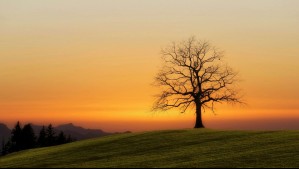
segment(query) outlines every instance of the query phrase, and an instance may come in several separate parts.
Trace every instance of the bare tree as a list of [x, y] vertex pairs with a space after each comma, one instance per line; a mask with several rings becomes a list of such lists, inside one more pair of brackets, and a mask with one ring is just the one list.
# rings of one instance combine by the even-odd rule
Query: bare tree
[[214, 107], [215, 103], [221, 103], [225, 102], [232, 103], [242, 103], [239, 96], [238, 91], [235, 85], [237, 81], [237, 73], [234, 71], [222, 61], [223, 56], [223, 52], [212, 46], [206, 41], [199, 41], [193, 37], [178, 44], [174, 43], [168, 47], [162, 50], [162, 56], [163, 66], [156, 76], [154, 84], [161, 88], [162, 92], [158, 95], [153, 107], [153, 110], [159, 110], [166, 111], [177, 107], [183, 113], [190, 109], [195, 107], [196, 111], [196, 119], [195, 128], [203, 128], [204, 126], [202, 122], [202, 111], [209, 109], [214, 112]]

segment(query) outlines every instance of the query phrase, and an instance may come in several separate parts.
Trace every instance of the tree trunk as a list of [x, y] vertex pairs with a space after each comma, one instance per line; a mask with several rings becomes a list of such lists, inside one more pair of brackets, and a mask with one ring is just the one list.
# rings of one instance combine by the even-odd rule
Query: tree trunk
[[202, 122], [202, 107], [200, 103], [196, 103], [196, 122], [194, 128], [204, 128], [204, 126]]

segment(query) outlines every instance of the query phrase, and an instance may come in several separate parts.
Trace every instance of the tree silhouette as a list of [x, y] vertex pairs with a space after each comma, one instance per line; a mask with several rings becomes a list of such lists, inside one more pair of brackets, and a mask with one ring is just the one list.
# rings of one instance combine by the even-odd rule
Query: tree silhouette
[[22, 149], [22, 130], [19, 120], [12, 131], [12, 135], [11, 139], [12, 145], [12, 150], [14, 151], [18, 151]]
[[22, 144], [22, 148], [23, 150], [26, 149], [34, 148], [36, 145], [36, 137], [32, 127], [31, 124], [27, 124], [23, 127], [22, 132], [22, 138], [21, 140]]
[[66, 138], [66, 143], [71, 143], [69, 142], [77, 141], [70, 136], [72, 135], [68, 135], [67, 140]]
[[64, 144], [65, 144], [67, 140], [65, 134], [61, 131], [58, 136], [56, 142], [57, 145]]
[[3, 149], [0, 149], [1, 150], [0, 155], [6, 155], [6, 154], [22, 150], [29, 149], [37, 147], [41, 147], [58, 145], [72, 142], [73, 140], [70, 135], [66, 138], [65, 134], [61, 131], [58, 136], [56, 135], [53, 126], [50, 124], [46, 129], [44, 125], [39, 134], [39, 136], [37, 140], [33, 129], [31, 125], [32, 124], [27, 124], [22, 128], [19, 121], [17, 123], [12, 131], [11, 136], [11, 137], [5, 144], [5, 140], [3, 139], [1, 147]]
[[14, 148], [12, 143], [11, 140], [11, 139], [7, 141], [4, 146], [2, 150], [2, 155], [5, 155], [9, 153], [14, 151], [13, 148]]
[[225, 102], [234, 103], [242, 103], [238, 94], [235, 84], [237, 80], [237, 73], [230, 67], [223, 63], [223, 52], [212, 46], [206, 41], [199, 41], [193, 37], [178, 44], [174, 43], [168, 47], [162, 50], [162, 56], [163, 66], [156, 76], [155, 79], [155, 85], [162, 89], [161, 94], [157, 95], [157, 99], [153, 106], [153, 110], [160, 110], [164, 111], [176, 108], [180, 109], [182, 113], [186, 112], [190, 107], [195, 107], [196, 120], [194, 128], [203, 128], [204, 126], [202, 122], [202, 110], [211, 109], [214, 113], [214, 107], [215, 103], [221, 103]]
[[43, 126], [39, 134], [38, 140], [37, 143], [38, 141], [38, 146], [43, 147], [44, 145], [45, 147], [47, 143], [46, 136], [46, 131], [45, 126]]
[[5, 141], [3, 137], [2, 142], [1, 148], [2, 146], [1, 151], [1, 155], [6, 155]]
[[53, 127], [51, 123], [47, 128], [46, 133], [47, 146], [51, 146], [55, 145], [55, 132]]

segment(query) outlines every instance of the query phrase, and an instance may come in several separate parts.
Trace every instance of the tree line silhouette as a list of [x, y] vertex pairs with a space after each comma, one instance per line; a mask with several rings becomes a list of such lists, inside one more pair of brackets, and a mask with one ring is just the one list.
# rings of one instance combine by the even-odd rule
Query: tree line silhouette
[[66, 136], [61, 130], [57, 135], [53, 127], [50, 123], [47, 127], [43, 126], [39, 133], [38, 138], [35, 134], [31, 124], [27, 124], [22, 127], [19, 121], [17, 123], [12, 131], [10, 139], [6, 142], [3, 139], [2, 144], [2, 150], [1, 155], [5, 155], [10, 153], [19, 151], [29, 149], [40, 147], [45, 147], [59, 145], [72, 142], [73, 140], [70, 135]]

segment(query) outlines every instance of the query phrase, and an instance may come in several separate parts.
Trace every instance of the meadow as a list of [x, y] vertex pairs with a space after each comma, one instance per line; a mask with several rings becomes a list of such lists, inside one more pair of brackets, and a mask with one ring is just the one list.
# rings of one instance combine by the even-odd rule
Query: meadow
[[63, 145], [51, 147], [28, 150], [11, 154], [0, 158], [0, 168], [15, 167], [73, 167], [77, 168], [84, 167], [299, 167], [299, 131], [223, 131], [207, 129], [191, 129], [187, 130], [180, 130], [158, 131], [114, 135], [93, 139], [75, 142]]

